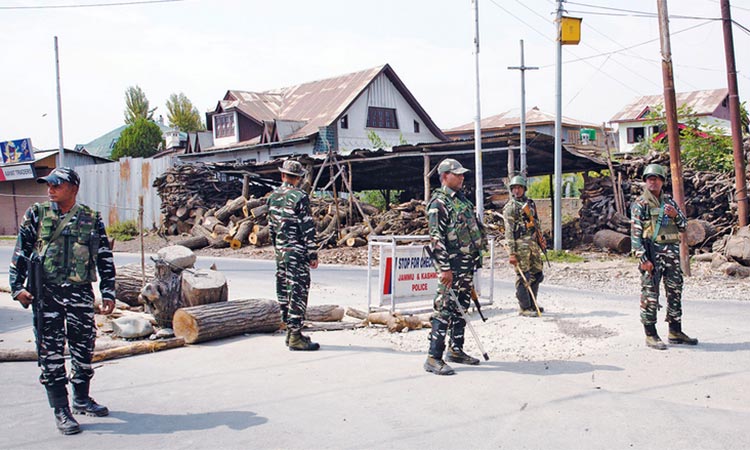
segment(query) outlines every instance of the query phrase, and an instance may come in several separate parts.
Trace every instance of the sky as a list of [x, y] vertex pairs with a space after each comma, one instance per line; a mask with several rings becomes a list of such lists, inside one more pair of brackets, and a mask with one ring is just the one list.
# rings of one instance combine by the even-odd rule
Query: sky
[[[80, 5], [112, 3], [117, 0], [0, 1], [0, 12], [5, 30], [0, 36], [0, 59], [6, 68], [0, 71], [0, 141], [30, 137], [36, 149], [58, 148], [54, 37], [58, 36], [64, 141], [65, 148], [89, 142], [124, 123], [125, 91], [130, 86], [140, 86], [159, 115], [167, 122], [166, 102], [171, 93], [183, 92], [202, 114], [212, 109], [228, 90], [264, 91], [350, 73], [388, 63], [439, 127], [446, 129], [473, 121], [475, 114], [474, 18], [472, 0], [380, 0], [376, 2], [347, 0], [192, 0], [86, 8]], [[563, 46], [562, 115], [596, 124], [607, 121], [634, 97], [663, 93], [656, 0], [585, 0], [563, 3], [568, 15], [583, 18], [581, 44]], [[485, 117], [521, 107], [520, 72], [507, 67], [520, 65], [520, 40], [524, 41], [526, 66], [540, 67], [526, 72], [526, 106], [555, 112], [555, 31], [554, 22], [555, 0], [479, 0], [481, 116]], [[727, 87], [719, 0], [670, 0], [669, 7], [676, 92]], [[750, 32], [733, 26], [740, 99], [750, 96]], [[732, 19], [750, 30], [750, 0], [732, 0]]]

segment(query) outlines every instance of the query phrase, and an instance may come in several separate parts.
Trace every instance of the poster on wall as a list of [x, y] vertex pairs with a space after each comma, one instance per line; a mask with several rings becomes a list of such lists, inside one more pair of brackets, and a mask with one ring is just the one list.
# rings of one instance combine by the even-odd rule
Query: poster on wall
[[0, 142], [0, 152], [2, 159], [2, 165], [14, 164], [34, 161], [33, 149], [30, 138], [23, 139], [20, 139]]

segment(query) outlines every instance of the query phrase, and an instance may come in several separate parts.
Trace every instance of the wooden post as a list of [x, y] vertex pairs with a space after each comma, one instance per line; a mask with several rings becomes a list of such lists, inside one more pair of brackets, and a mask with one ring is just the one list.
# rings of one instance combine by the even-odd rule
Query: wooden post
[[138, 218], [138, 224], [140, 239], [141, 268], [142, 282], [142, 286], [145, 286], [146, 282], [145, 267], [145, 262], [144, 239], [143, 235], [144, 233], [143, 225], [144, 205], [144, 198], [142, 194], [137, 198], [139, 199]]
[[615, 202], [616, 211], [621, 214], [624, 214], [624, 206], [621, 200], [619, 193], [620, 188], [615, 177], [614, 171], [612, 163], [612, 158], [609, 145], [609, 140], [608, 135], [606, 131], [606, 124], [602, 122], [602, 133], [604, 137], [605, 146], [607, 157], [607, 163], [610, 175], [610, 179], [612, 183]]
[[423, 172], [424, 194], [424, 199], [426, 205], [429, 202], [430, 196], [430, 159], [429, 155], [423, 155]]
[[248, 199], [250, 195], [249, 192], [249, 184], [250, 178], [249, 174], [245, 174], [243, 175], [243, 179], [242, 196], [246, 199]]

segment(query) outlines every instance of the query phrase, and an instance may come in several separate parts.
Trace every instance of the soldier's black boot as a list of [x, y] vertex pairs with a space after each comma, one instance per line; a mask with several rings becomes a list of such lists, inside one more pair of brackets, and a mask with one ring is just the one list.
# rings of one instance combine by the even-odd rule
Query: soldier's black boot
[[291, 330], [289, 336], [289, 341], [288, 348], [293, 351], [315, 351], [321, 348], [319, 344], [311, 341], [309, 337], [303, 335], [300, 330]]
[[665, 350], [668, 348], [659, 337], [654, 324], [644, 325], [644, 328], [646, 336], [646, 345], [651, 348], [659, 350]]
[[698, 344], [698, 339], [694, 338], [691, 338], [681, 331], [681, 322], [670, 322], [669, 327], [668, 342], [671, 344], [696, 345]]
[[79, 424], [73, 416], [69, 407], [65, 406], [66, 407], [58, 407], [54, 408], [54, 415], [57, 429], [64, 435], [70, 435], [80, 433], [81, 429]]
[[84, 415], [100, 417], [106, 416], [110, 413], [107, 407], [99, 404], [92, 398], [89, 395], [89, 383], [77, 384], [73, 383], [73, 394], [74, 392], [72, 407], [74, 413]]
[[430, 341], [430, 346], [427, 359], [423, 365], [425, 371], [439, 375], [452, 375], [456, 372], [447, 364], [442, 359], [445, 348], [445, 340], [447, 328], [447, 324], [437, 319], [433, 318], [431, 322], [432, 324], [432, 330], [429, 337]]
[[519, 315], [524, 316], [534, 316], [536, 315], [536, 311], [531, 311], [534, 309], [531, 300], [529, 292], [526, 286], [520, 276], [518, 275], [515, 283], [516, 289], [516, 295], [519, 305]]
[[450, 362], [469, 365], [480, 365], [480, 360], [472, 357], [464, 352], [460, 347], [456, 349], [449, 349], [445, 359]]
[[[533, 274], [529, 280], [532, 291], [536, 300], [536, 305], [539, 309], [539, 313], [544, 313], [544, 308], [538, 304], [538, 293], [540, 284], [544, 278], [543, 272], [538, 272]], [[532, 308], [536, 313], [536, 309], [532, 303]]]

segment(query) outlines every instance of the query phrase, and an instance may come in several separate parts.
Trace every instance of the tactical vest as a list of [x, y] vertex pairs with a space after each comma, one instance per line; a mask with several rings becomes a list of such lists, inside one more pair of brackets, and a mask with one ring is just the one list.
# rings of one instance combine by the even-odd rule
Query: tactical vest
[[96, 255], [92, 255], [92, 248], [98, 248], [99, 233], [96, 227], [98, 213], [85, 206], [80, 206], [75, 219], [70, 221], [61, 232], [58, 238], [50, 242], [61, 219], [57, 211], [52, 209], [50, 202], [39, 204], [39, 225], [36, 246], [37, 253], [44, 254], [43, 266], [45, 274], [45, 282], [58, 285], [66, 282], [74, 284], [83, 284], [97, 281], [95, 259]]
[[441, 188], [434, 192], [433, 200], [437, 198], [442, 198], [445, 204], [452, 206], [448, 208], [449, 214], [449, 230], [446, 237], [446, 245], [449, 252], [457, 251], [463, 254], [475, 256], [484, 248], [484, 240], [482, 231], [473, 211], [471, 203], [467, 201], [463, 201], [457, 196], [450, 197]]
[[509, 200], [513, 202], [514, 228], [512, 231], [514, 240], [518, 240], [527, 237], [532, 237], [536, 231], [536, 227], [532, 224], [532, 220], [523, 210], [524, 205], [528, 203], [528, 204], [535, 219], [537, 215], [536, 206], [532, 199], [527, 198], [523, 201], [516, 200], [515, 197]]
[[[663, 213], [664, 207], [650, 208], [647, 204], [644, 210], [648, 212], [649, 216], [644, 222], [643, 229], [643, 239], [649, 239], [658, 244], [670, 244], [679, 243], [679, 230], [675, 222], [670, 217]], [[654, 236], [655, 229], [657, 234]]]

